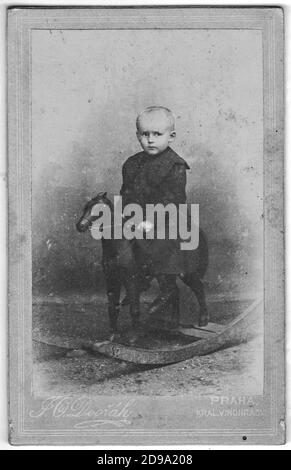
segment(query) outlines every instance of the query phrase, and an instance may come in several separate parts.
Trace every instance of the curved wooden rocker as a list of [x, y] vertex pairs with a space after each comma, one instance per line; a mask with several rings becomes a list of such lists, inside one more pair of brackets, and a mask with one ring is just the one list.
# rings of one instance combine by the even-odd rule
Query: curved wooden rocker
[[197, 356], [205, 355], [227, 347], [247, 341], [253, 334], [254, 327], [260, 318], [261, 308], [263, 304], [263, 299], [257, 299], [248, 308], [233, 321], [225, 325], [221, 325], [214, 323], [208, 323], [207, 327], [180, 328], [174, 332], [195, 338], [194, 342], [181, 346], [177, 346], [152, 350], [143, 348], [133, 347], [108, 341], [102, 342], [87, 341], [81, 338], [73, 338], [34, 336], [32, 340], [49, 345], [67, 349], [88, 349], [91, 351], [100, 353], [113, 358], [138, 364], [164, 365], [183, 361], [192, 357]]
[[262, 299], [258, 299], [251, 304], [246, 310], [230, 323], [226, 325], [221, 325], [210, 323], [204, 328], [197, 327], [189, 328], [179, 328], [177, 331], [184, 335], [195, 337], [196, 341], [186, 345], [175, 347], [154, 350], [132, 347], [107, 341], [101, 343], [93, 342], [88, 346], [94, 351], [118, 359], [139, 364], [154, 364], [159, 365], [175, 363], [197, 356], [205, 355], [226, 347], [246, 341], [252, 336], [251, 331], [259, 319], [260, 308], [263, 303]]

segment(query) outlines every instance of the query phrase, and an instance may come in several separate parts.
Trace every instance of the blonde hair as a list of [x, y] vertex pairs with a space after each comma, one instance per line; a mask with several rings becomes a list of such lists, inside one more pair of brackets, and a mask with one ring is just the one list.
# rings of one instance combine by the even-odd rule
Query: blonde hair
[[173, 132], [175, 128], [175, 118], [171, 110], [165, 107], [161, 106], [150, 106], [145, 109], [137, 116], [136, 123], [137, 130], [139, 130], [139, 123], [141, 118], [144, 114], [148, 114], [152, 112], [162, 111], [167, 119], [169, 123], [169, 127]]

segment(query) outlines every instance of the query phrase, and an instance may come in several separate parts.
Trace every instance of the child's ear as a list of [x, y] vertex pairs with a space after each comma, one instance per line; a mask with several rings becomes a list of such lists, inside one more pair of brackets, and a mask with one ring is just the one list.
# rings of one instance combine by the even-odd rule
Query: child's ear
[[174, 131], [173, 130], [170, 134], [170, 141], [173, 141], [174, 140], [176, 136], [176, 132]]

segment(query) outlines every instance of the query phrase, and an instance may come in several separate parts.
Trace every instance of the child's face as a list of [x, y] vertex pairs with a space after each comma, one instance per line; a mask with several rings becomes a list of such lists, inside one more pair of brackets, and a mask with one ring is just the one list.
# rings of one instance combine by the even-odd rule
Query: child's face
[[148, 155], [153, 156], [158, 155], [166, 149], [170, 143], [174, 140], [175, 136], [175, 132], [171, 128], [168, 120], [164, 113], [160, 112], [144, 113], [140, 118], [137, 133], [137, 137], [143, 149]]

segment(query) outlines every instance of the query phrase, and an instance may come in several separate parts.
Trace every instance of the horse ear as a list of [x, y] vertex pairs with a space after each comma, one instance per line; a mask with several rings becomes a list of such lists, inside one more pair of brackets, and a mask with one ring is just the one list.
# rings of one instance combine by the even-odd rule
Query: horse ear
[[102, 198], [107, 196], [107, 192], [100, 192], [94, 197], [97, 198]]

